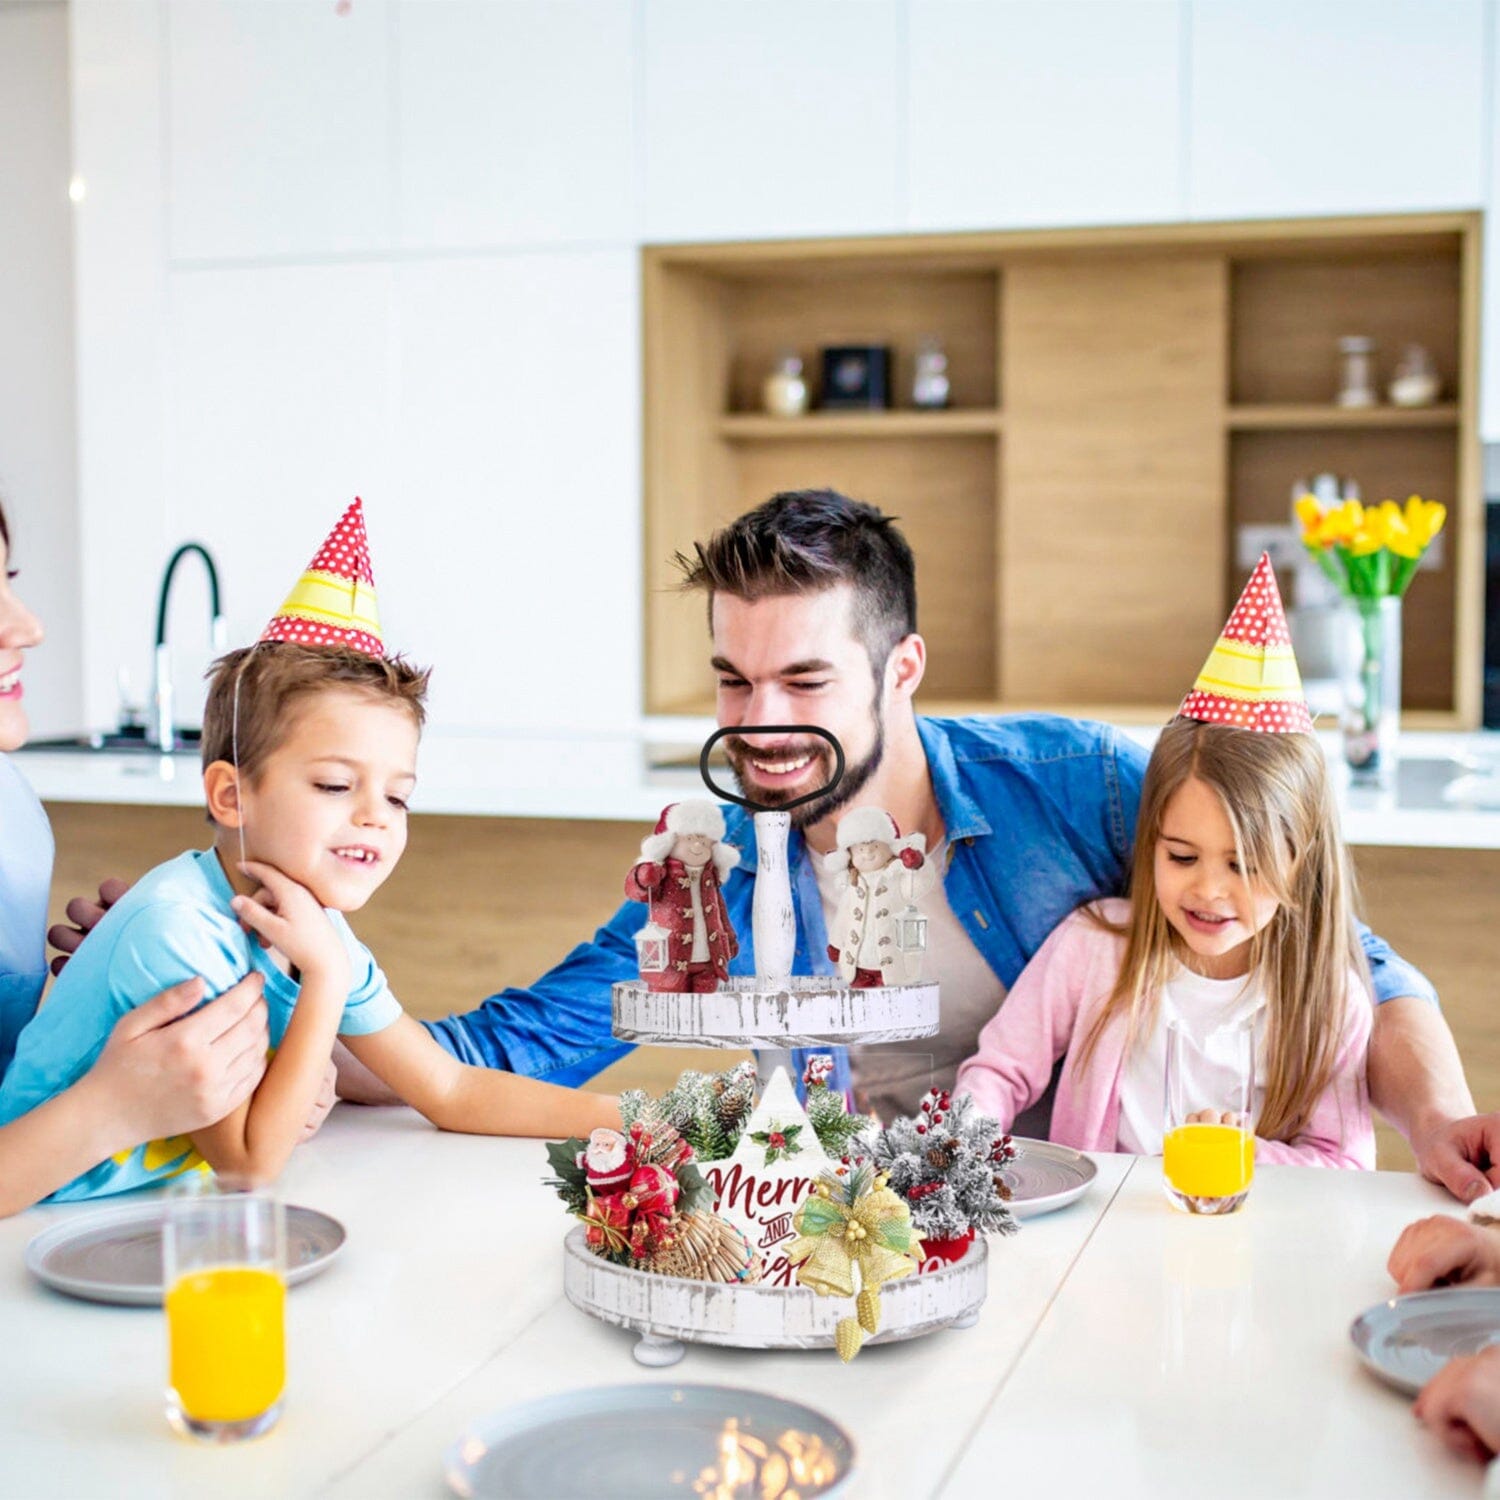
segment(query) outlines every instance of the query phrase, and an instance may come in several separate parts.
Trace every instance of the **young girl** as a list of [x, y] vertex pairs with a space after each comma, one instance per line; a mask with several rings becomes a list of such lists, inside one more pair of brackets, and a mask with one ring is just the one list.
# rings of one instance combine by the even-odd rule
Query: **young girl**
[[[1052, 1116], [1051, 1139], [1078, 1149], [1154, 1154], [1162, 1152], [1165, 1051], [1168, 1022], [1179, 1019], [1197, 1036], [1219, 1025], [1253, 1017], [1256, 1045], [1253, 1121], [1258, 1161], [1372, 1168], [1375, 1154], [1364, 1077], [1373, 1001], [1353, 925], [1352, 884], [1322, 750], [1312, 734], [1268, 563], [1264, 560], [1179, 717], [1163, 729], [1142, 785], [1129, 899], [1093, 902], [1060, 923], [1028, 965], [958, 1073], [956, 1085], [1005, 1128], [1045, 1091], [1058, 1057], [1064, 1058]], [[1265, 657], [1258, 672], [1234, 667], [1259, 650]]]

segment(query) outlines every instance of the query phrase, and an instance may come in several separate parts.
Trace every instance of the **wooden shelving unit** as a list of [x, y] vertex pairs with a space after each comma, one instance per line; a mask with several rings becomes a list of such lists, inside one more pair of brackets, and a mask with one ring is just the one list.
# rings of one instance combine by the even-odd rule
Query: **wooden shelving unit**
[[1326, 405], [1267, 404], [1230, 407], [1225, 415], [1228, 427], [1235, 431], [1347, 429], [1380, 430], [1423, 428], [1457, 428], [1460, 422], [1460, 409], [1455, 403], [1444, 403], [1422, 408], [1403, 408], [1383, 405], [1371, 408], [1344, 408]]
[[[1450, 507], [1444, 565], [1420, 575], [1406, 601], [1406, 705], [1414, 722], [1468, 728], [1479, 721], [1483, 544], [1476, 417], [1479, 215], [1455, 215], [649, 248], [644, 252], [645, 400], [646, 711], [701, 714], [713, 706], [700, 603], [677, 594], [670, 555], [778, 490], [830, 485], [896, 513], [917, 554], [922, 630], [930, 645], [923, 708], [988, 712], [1019, 708], [1101, 712], [1123, 721], [1161, 719], [1181, 697], [1223, 621], [1241, 580], [1232, 542], [1239, 525], [1287, 522], [1293, 482], [1326, 470], [1356, 476], [1367, 501], [1420, 493]], [[821, 346], [876, 341], [893, 347], [895, 397], [910, 393], [913, 354], [922, 338], [936, 335], [948, 354], [953, 406], [945, 411], [821, 412], [786, 420], [759, 411], [760, 382], [779, 354], [795, 349], [815, 379]], [[1337, 338], [1351, 332], [1375, 338], [1384, 374], [1406, 342], [1425, 344], [1444, 382], [1445, 403], [1424, 409], [1336, 407]]]
[[800, 441], [809, 438], [900, 438], [995, 434], [1001, 430], [1003, 417], [997, 410], [946, 410], [930, 411], [844, 412], [814, 412], [798, 418], [782, 418], [743, 412], [721, 417], [715, 426], [719, 436], [733, 441]]

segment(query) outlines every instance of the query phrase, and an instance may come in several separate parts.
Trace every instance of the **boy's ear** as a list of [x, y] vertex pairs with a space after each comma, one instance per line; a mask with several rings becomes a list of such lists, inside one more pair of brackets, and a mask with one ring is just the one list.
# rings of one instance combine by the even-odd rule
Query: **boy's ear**
[[243, 820], [240, 793], [240, 774], [237, 768], [227, 761], [220, 760], [211, 763], [203, 772], [203, 782], [207, 811], [212, 821], [221, 827], [239, 828]]

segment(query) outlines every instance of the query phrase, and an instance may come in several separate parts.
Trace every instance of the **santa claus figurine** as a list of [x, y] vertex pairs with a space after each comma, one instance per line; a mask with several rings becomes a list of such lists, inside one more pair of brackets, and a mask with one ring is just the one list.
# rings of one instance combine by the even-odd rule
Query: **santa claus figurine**
[[863, 807], [846, 814], [836, 826], [836, 849], [824, 858], [826, 869], [848, 875], [830, 931], [829, 955], [847, 984], [856, 988], [915, 983], [920, 979], [922, 951], [902, 947], [899, 923], [936, 884], [937, 872], [925, 857], [925, 837], [919, 833], [902, 838], [894, 817], [878, 807]]
[[721, 884], [740, 859], [737, 849], [722, 842], [726, 827], [719, 806], [708, 799], [692, 799], [667, 806], [652, 833], [641, 843], [641, 860], [630, 871], [625, 882], [626, 897], [648, 904], [650, 922], [663, 931], [665, 942], [665, 966], [658, 969], [642, 965], [641, 979], [653, 991], [680, 993], [711, 993], [717, 989], [739, 947], [721, 895]]

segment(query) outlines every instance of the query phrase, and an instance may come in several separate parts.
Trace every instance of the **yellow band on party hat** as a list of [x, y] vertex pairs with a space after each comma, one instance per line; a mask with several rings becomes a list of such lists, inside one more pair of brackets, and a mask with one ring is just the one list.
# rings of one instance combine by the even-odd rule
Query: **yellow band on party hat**
[[381, 635], [375, 589], [356, 581], [310, 571], [305, 573], [283, 603], [279, 612], [327, 624], [356, 628], [375, 636]]
[[1221, 636], [1195, 682], [1196, 688], [1248, 700], [1263, 700], [1302, 694], [1300, 674], [1292, 648], [1268, 648], [1258, 651]]
[[1268, 555], [1263, 553], [1214, 647], [1178, 712], [1181, 717], [1269, 733], [1312, 732], [1312, 727], [1273, 569]]
[[260, 638], [264, 641], [287, 641], [309, 646], [346, 647], [380, 659], [385, 656], [361, 503], [357, 497], [330, 533]]

